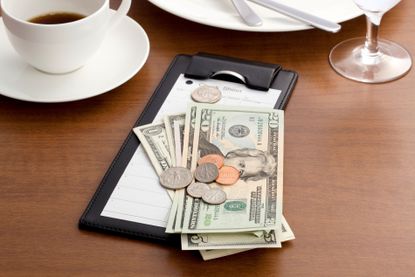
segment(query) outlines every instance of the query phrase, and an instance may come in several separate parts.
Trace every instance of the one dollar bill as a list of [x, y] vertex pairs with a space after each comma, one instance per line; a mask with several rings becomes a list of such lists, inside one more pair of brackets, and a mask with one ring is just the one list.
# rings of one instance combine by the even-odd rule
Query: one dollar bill
[[165, 123], [161, 122], [162, 123], [155, 123], [139, 126], [132, 129], [139, 139], [147, 154], [154, 168], [158, 175], [159, 175], [165, 170], [173, 165], [173, 161], [170, 154], [171, 151], [166, 130]]
[[[165, 123], [161, 122], [162, 123], [153, 123], [136, 127], [133, 130], [139, 139], [147, 154], [157, 174], [160, 175], [164, 171], [174, 165], [170, 154], [171, 150], [168, 140]], [[167, 190], [170, 197], [173, 199], [174, 191], [170, 190]]]
[[183, 145], [184, 133], [185, 117], [185, 113], [179, 113], [181, 114], [168, 115], [164, 117], [164, 121], [170, 150], [170, 154], [172, 161], [175, 166], [181, 166], [182, 151]]

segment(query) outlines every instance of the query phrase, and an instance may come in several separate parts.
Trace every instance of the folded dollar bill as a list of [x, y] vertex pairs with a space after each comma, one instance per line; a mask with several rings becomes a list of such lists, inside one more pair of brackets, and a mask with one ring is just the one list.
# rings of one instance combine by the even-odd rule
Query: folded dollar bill
[[223, 249], [227, 249], [266, 248], [281, 248], [281, 242], [293, 238], [294, 235], [284, 217], [282, 217], [283, 221], [281, 226], [282, 232], [278, 235], [274, 230], [268, 231], [261, 231], [263, 235], [259, 236], [251, 232], [241, 233], [216, 233], [194, 234], [182, 234], [181, 237], [182, 250], [202, 250]]
[[[202, 257], [205, 261], [208, 260], [219, 258], [239, 253], [250, 250], [254, 249], [256, 248], [241, 248], [235, 249], [230, 248], [226, 249], [204, 250], [199, 250], [200, 253]], [[294, 234], [291, 228], [286, 221], [284, 216], [283, 215], [282, 227], [281, 242], [285, 242], [287, 241], [294, 240], [295, 238]]]

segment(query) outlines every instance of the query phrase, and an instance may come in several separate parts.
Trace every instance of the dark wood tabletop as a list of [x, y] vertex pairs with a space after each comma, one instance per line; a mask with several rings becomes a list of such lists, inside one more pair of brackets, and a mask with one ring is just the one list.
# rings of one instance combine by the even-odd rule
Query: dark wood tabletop
[[[132, 79], [110, 92], [86, 100], [54, 104], [40, 104], [20, 101], [0, 96], [0, 276], [229, 276], [237, 274], [241, 276], [415, 276], [415, 70], [395, 82], [371, 85], [346, 80], [335, 73], [328, 64], [328, 53], [336, 43], [349, 38], [365, 35], [365, 20], [363, 16], [343, 23], [341, 32], [333, 34], [318, 30], [274, 33], [241, 32], [210, 27], [188, 21], [170, 14], [143, 0], [135, 0], [129, 13], [147, 32], [152, 47], [146, 65]], [[78, 229], [78, 220], [112, 161], [175, 55], [182, 53], [193, 54], [200, 51], [278, 64], [299, 72], [299, 79], [286, 110], [285, 119], [284, 182], [284, 213], [296, 236], [295, 241], [284, 243], [282, 249], [258, 249], [215, 260], [204, 262], [197, 251], [185, 251], [158, 243], [132, 239]], [[405, 0], [384, 16], [380, 36], [398, 42], [415, 55], [415, 1]]]

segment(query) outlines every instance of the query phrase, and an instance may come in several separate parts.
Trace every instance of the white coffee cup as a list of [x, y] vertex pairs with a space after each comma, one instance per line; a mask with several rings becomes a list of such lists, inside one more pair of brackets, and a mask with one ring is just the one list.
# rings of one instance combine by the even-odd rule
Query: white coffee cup
[[[110, 10], [109, 0], [0, 0], [3, 19], [9, 39], [15, 50], [27, 63], [40, 70], [48, 73], [57, 74], [67, 73], [81, 68], [97, 52], [109, 29], [119, 22], [127, 13], [131, 4], [131, 0], [123, 0], [115, 13]], [[76, 13], [86, 16], [79, 20], [61, 24], [44, 24], [32, 23], [27, 21], [35, 17], [58, 12]]]

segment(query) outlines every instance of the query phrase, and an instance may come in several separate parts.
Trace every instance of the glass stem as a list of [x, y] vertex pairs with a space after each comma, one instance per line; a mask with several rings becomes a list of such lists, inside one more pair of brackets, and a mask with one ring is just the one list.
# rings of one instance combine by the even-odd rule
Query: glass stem
[[366, 38], [365, 45], [365, 52], [370, 55], [374, 55], [378, 53], [379, 48], [378, 47], [378, 41], [379, 25], [374, 24], [369, 16], [366, 16], [367, 28]]

